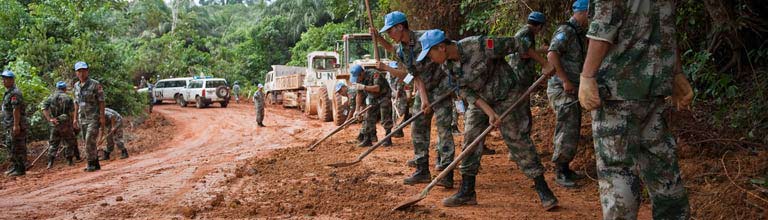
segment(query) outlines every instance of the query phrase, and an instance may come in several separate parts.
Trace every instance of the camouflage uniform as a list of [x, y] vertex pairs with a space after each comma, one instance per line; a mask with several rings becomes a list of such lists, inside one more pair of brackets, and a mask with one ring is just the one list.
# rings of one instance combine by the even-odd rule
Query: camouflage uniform
[[[564, 91], [563, 82], [558, 76], [554, 76], [548, 81], [547, 94], [551, 106], [556, 114], [556, 126], [553, 141], [554, 149], [552, 161], [557, 164], [569, 164], [573, 159], [577, 151], [577, 147], [580, 136], [581, 120], [581, 108], [579, 103], [577, 94], [569, 94]], [[581, 73], [586, 54], [585, 30], [579, 26], [575, 19], [571, 18], [567, 23], [560, 25], [554, 34], [550, 44], [549, 51], [555, 52], [560, 55], [560, 62], [563, 69], [567, 76], [567, 80], [571, 82], [576, 88], [578, 92], [579, 74]]]
[[[126, 151], [124, 144], [123, 135], [124, 137], [122, 117], [119, 113], [114, 110], [109, 108], [105, 108], [106, 121], [105, 125], [108, 132], [106, 137], [107, 145], [104, 151], [105, 154], [110, 154], [113, 150], [115, 145], [122, 151]], [[116, 131], [111, 132], [113, 128]], [[114, 119], [114, 125], [112, 122]]]
[[[463, 145], [467, 146], [479, 136], [489, 125], [487, 115], [474, 103], [479, 99], [483, 99], [499, 115], [513, 104], [523, 92], [525, 88], [519, 85], [520, 78], [504, 60], [504, 56], [513, 52], [518, 48], [514, 38], [474, 36], [462, 39], [457, 44], [461, 58], [460, 62], [450, 60], [443, 65], [446, 73], [457, 79], [460, 86], [460, 96], [466, 100], [469, 105], [465, 117], [465, 136]], [[543, 174], [544, 170], [530, 136], [530, 131], [532, 123], [530, 109], [526, 101], [517, 107], [513, 112], [501, 121], [500, 131], [513, 159], [528, 178], [534, 178]], [[483, 146], [480, 146], [461, 163], [460, 171], [463, 176], [474, 176], [478, 173]]]
[[376, 70], [371, 69], [365, 71], [365, 76], [360, 79], [362, 84], [368, 86], [378, 85], [380, 89], [380, 92], [376, 94], [366, 92], [362, 94], [365, 98], [364, 99], [366, 106], [375, 106], [365, 113], [365, 117], [360, 132], [361, 135], [368, 135], [373, 141], [377, 135], [375, 125], [377, 122], [381, 122], [382, 127], [386, 130], [390, 130], [393, 126], [392, 113], [392, 103], [390, 99], [391, 95], [391, 89], [384, 75]]
[[[26, 169], [26, 158], [27, 154], [26, 137], [28, 129], [28, 125], [26, 109], [26, 105], [24, 101], [22, 92], [15, 85], [12, 87], [7, 89], [4, 95], [2, 106], [3, 119], [2, 121], [5, 137], [4, 143], [8, 149], [9, 154], [9, 158], [17, 172], [24, 174]], [[14, 119], [13, 112], [19, 106], [21, 115], [20, 130], [18, 135], [14, 136], [13, 133]]]
[[675, 9], [673, 0], [631, 0], [627, 1], [609, 0], [594, 0], [595, 8], [595, 16], [586, 36], [594, 40], [610, 42], [612, 46], [597, 72], [596, 76], [603, 105], [592, 112], [593, 122], [593, 134], [599, 181], [599, 189], [604, 219], [636, 219], [640, 202], [641, 180], [650, 195], [654, 219], [689, 219], [689, 204], [675, 153], [676, 143], [666, 123], [666, 106], [664, 97], [671, 95], [677, 47], [675, 32]]
[[89, 78], [86, 82], [77, 82], [74, 87], [75, 99], [75, 104], [79, 105], [78, 112], [78, 120], [81, 132], [85, 133], [86, 149], [86, 157], [88, 161], [98, 161], [97, 148], [96, 144], [99, 133], [100, 126], [99, 117], [100, 119], [99, 103], [104, 101], [105, 98], [102, 86], [98, 81]]
[[67, 158], [73, 157], [78, 149], [72, 122], [74, 116], [72, 114], [74, 110], [74, 100], [63, 91], [57, 90], [54, 94], [50, 95], [43, 103], [42, 109], [50, 111], [50, 116], [58, 120], [58, 124], [51, 128], [50, 131], [49, 147], [48, 152], [49, 157], [55, 157], [60, 143], [64, 142], [66, 146], [64, 153], [64, 157]]
[[526, 56], [528, 50], [536, 48], [536, 41], [533, 32], [529, 26], [525, 25], [516, 33], [514, 37], [517, 41], [517, 50], [509, 54], [509, 64], [513, 69], [519, 78], [518, 85], [528, 88], [534, 82], [534, 78], [537, 74], [535, 68], [536, 61]]
[[263, 123], [264, 115], [264, 93], [260, 91], [256, 91], [253, 98], [256, 114], [256, 119], [257, 123], [261, 124]]
[[[401, 79], [392, 76], [389, 80], [390, 85], [394, 85], [396, 91], [392, 91], [393, 101], [393, 121], [397, 121], [399, 118], [398, 126], [406, 120], [410, 118], [410, 114], [408, 106], [408, 98], [405, 89], [405, 83], [399, 80]], [[397, 133], [403, 134], [402, 129]]]
[[[453, 160], [455, 152], [455, 145], [452, 134], [451, 125], [453, 121], [453, 111], [450, 99], [438, 103], [434, 103], [435, 99], [444, 94], [451, 91], [455, 84], [450, 81], [449, 77], [441, 73], [440, 65], [427, 60], [420, 62], [416, 61], [417, 55], [421, 52], [422, 48], [421, 44], [418, 40], [424, 33], [424, 31], [410, 31], [410, 42], [407, 44], [399, 44], [395, 45], [398, 62], [405, 65], [409, 73], [416, 77], [418, 77], [424, 82], [429, 100], [433, 104], [432, 109], [432, 114], [424, 114], [413, 121], [411, 126], [412, 140], [414, 146], [415, 160], [416, 164], [428, 164], [431, 127], [433, 115], [436, 119], [436, 123], [438, 134], [438, 140], [436, 145], [436, 149], [438, 156], [438, 161], [436, 161], [436, 166], [441, 167], [447, 167]], [[411, 110], [414, 113], [421, 111], [421, 96], [415, 95]]]

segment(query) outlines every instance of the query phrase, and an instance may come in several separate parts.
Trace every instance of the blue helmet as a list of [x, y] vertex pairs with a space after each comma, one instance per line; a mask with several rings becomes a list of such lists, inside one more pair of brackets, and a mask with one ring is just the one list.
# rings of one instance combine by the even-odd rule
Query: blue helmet
[[15, 74], [11, 71], [9, 70], [5, 70], [5, 72], [4, 70], [0, 76], [2, 76], [2, 78], [15, 78]]
[[389, 66], [390, 67], [396, 69], [398, 68], [398, 63], [396, 61], [392, 61], [388, 64]]
[[357, 80], [358, 78], [364, 70], [362, 66], [358, 64], [354, 64], [354, 65], [350, 67], [350, 71], [351, 77], [350, 81], [354, 83], [357, 83]]
[[264, 87], [263, 84], [259, 83], [258, 86], [258, 88], [263, 88]]
[[76, 63], [75, 62], [74, 69], [76, 71], [82, 69], [88, 69], [88, 67], [87, 63], [83, 62], [84, 61], [80, 61]]
[[338, 92], [346, 85], [342, 82], [338, 82], [336, 86], [335, 87], [335, 92]]
[[546, 23], [546, 18], [544, 14], [540, 12], [536, 11], [529, 13], [528, 19], [529, 21], [533, 21], [541, 23]]
[[403, 13], [399, 11], [395, 11], [390, 13], [385, 16], [385, 26], [380, 29], [379, 33], [383, 33], [385, 32], [396, 25], [407, 21], [406, 15]]
[[576, 0], [572, 6], [573, 13], [574, 12], [576, 12], [587, 11], [589, 6], [589, 0]]
[[417, 62], [421, 62], [427, 55], [430, 49], [434, 46], [441, 43], [446, 40], [446, 37], [444, 31], [438, 29], [434, 29], [426, 32], [419, 38], [419, 42], [420, 41], [422, 46], [422, 50], [417, 59]]
[[56, 83], [56, 88], [59, 89], [66, 89], [67, 87], [66, 83], [62, 81], [60, 81]]

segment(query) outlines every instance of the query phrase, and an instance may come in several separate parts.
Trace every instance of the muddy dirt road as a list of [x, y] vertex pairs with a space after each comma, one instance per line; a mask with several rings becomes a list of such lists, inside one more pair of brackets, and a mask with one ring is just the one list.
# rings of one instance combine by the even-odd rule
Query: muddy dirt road
[[[238, 163], [277, 148], [286, 147], [304, 132], [319, 132], [320, 129], [307, 129], [331, 125], [297, 116], [296, 111], [287, 111], [277, 108], [267, 110], [266, 129], [255, 126], [255, 117], [251, 105], [232, 105], [228, 108], [219, 108], [217, 104], [213, 108], [199, 109], [188, 107], [183, 109], [175, 105], [167, 104], [155, 107], [156, 114], [162, 114], [176, 125], [174, 129], [159, 131], [155, 134], [168, 140], [145, 153], [133, 154], [126, 160], [101, 161], [102, 171], [87, 173], [82, 171], [85, 163], [81, 162], [72, 167], [57, 163], [58, 169], [44, 171], [44, 161], [26, 176], [5, 181], [0, 186], [0, 219], [37, 218], [85, 219], [102, 218], [149, 218], [183, 216], [191, 210], [203, 210], [218, 198], [220, 186], [231, 178]], [[277, 127], [277, 121], [291, 123]]]

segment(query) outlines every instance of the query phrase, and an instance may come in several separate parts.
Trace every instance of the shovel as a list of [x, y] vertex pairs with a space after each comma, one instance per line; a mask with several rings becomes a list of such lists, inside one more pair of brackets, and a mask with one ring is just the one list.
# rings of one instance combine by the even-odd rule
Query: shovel
[[[479, 143], [483, 141], [486, 135], [496, 128], [495, 125], [490, 125], [469, 145], [465, 147], [461, 154], [452, 161], [437, 177], [433, 179], [431, 183], [418, 194], [411, 197], [407, 200], [397, 205], [393, 210], [401, 210], [411, 206], [426, 198], [431, 189], [441, 180], [451, 172], [453, 172], [453, 169], [470, 154], [475, 150]], [[520, 96], [516, 102], [501, 114], [499, 121], [503, 119], [507, 116], [518, 106], [527, 98], [534, 89], [548, 78], [549, 74], [544, 74]]]
[[[359, 155], [356, 160], [349, 162], [345, 162], [330, 164], [326, 166], [337, 168], [350, 166], [358, 163], [362, 161], [368, 155], [379, 147], [396, 132], [402, 129], [412, 122], [418, 117], [424, 114], [423, 110], [414, 115], [406, 121], [402, 122], [399, 126], [395, 128], [381, 140], [371, 147], [366, 151]], [[440, 102], [446, 99], [451, 96], [451, 91], [449, 93], [442, 95], [429, 105], [429, 109], [435, 104]]]
[[[312, 151], [321, 143], [326, 140], [333, 135], [344, 129], [349, 125], [358, 121], [356, 118], [351, 118], [345, 122], [329, 133], [321, 139], [310, 146], [307, 150], [308, 151]], [[362, 114], [365, 113], [374, 107], [374, 105], [369, 105], [358, 114]]]

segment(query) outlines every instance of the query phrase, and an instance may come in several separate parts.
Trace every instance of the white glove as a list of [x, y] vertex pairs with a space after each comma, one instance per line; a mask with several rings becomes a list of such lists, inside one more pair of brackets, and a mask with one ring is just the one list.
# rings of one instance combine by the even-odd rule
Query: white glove
[[353, 88], [355, 88], [355, 90], [360, 91], [364, 91], [365, 87], [365, 85], [357, 83], [353, 85]]

